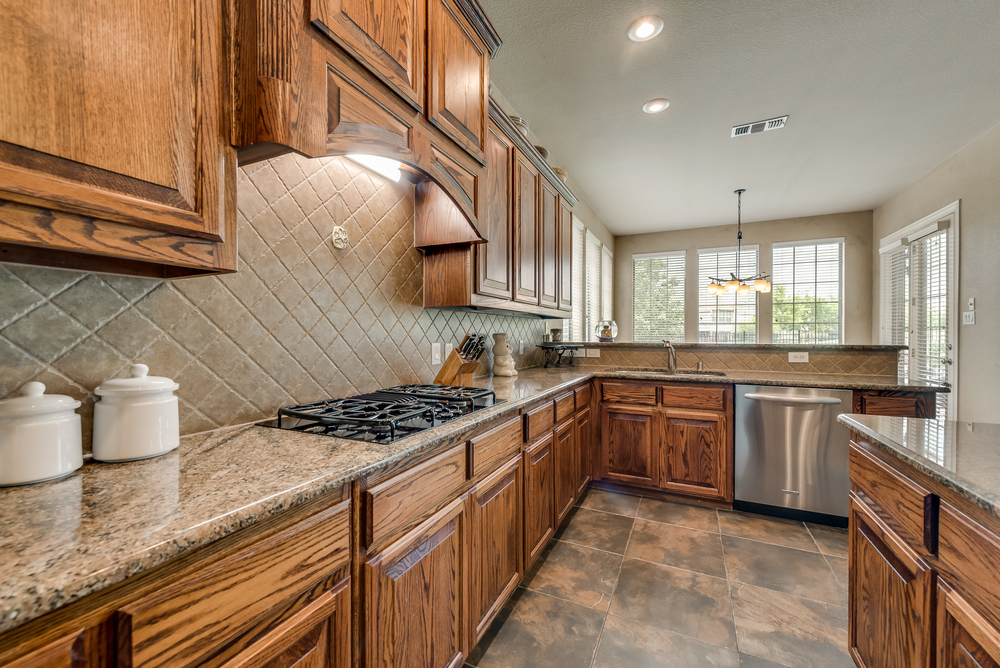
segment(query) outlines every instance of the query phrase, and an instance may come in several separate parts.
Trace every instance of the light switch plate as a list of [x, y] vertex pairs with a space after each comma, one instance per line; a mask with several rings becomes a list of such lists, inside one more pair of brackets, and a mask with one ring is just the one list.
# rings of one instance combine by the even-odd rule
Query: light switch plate
[[789, 352], [788, 357], [789, 363], [809, 363], [809, 352]]
[[587, 348], [586, 351], [586, 357], [595, 358], [600, 358], [600, 348]]
[[523, 340], [519, 340], [519, 354], [523, 355], [524, 353], [524, 342]]
[[975, 311], [968, 311], [963, 313], [963, 325], [975, 325]]
[[431, 361], [432, 365], [438, 365], [442, 363], [442, 346], [440, 342], [433, 342], [432, 345], [432, 359]]
[[968, 310], [970, 311], [974, 311], [975, 309], [975, 299], [974, 297], [970, 297], [968, 301]]
[[453, 342], [449, 342], [445, 344], [444, 351], [444, 358], [447, 358], [450, 354], [455, 346]]

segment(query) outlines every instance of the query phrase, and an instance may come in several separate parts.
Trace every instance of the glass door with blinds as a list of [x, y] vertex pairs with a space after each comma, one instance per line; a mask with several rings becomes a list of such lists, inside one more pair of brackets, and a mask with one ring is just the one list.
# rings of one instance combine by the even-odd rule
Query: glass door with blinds
[[913, 380], [938, 384], [949, 384], [952, 392], [937, 394], [937, 418], [957, 420], [957, 267], [958, 210], [955, 204], [883, 240], [881, 246], [880, 343], [909, 346], [907, 353], [901, 356], [901, 372]]
[[685, 287], [686, 255], [685, 251], [633, 255], [633, 341], [658, 343], [662, 341], [681, 342], [685, 341]]

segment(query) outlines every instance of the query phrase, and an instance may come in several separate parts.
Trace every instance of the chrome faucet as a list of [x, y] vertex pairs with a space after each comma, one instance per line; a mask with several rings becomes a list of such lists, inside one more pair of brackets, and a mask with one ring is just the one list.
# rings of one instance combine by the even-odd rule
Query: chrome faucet
[[676, 373], [677, 367], [676, 351], [672, 344], [668, 340], [663, 340], [664, 345], [668, 350], [668, 373]]

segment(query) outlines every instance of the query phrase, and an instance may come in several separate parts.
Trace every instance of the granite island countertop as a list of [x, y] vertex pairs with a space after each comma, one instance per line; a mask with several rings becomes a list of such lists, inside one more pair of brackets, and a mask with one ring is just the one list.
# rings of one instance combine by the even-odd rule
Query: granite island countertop
[[1000, 517], [1000, 425], [987, 423], [970, 423], [945, 420], [889, 417], [862, 415], [841, 415], [838, 420], [850, 429], [861, 434], [866, 440], [884, 452], [935, 480], [996, 517]]
[[289, 509], [349, 482], [435, 447], [478, 425], [485, 425], [518, 413], [525, 405], [560, 394], [570, 387], [593, 377], [730, 384], [741, 383], [870, 389], [938, 390], [928, 385], [902, 383], [886, 377], [847, 377], [741, 372], [722, 377], [563, 367], [525, 370], [516, 378], [478, 378], [475, 385], [494, 389], [500, 404], [386, 446], [247, 424], [184, 437], [178, 450], [156, 459], [120, 464], [88, 463], [68, 479], [0, 491], [0, 568], [5, 573], [0, 588], [0, 632], [13, 627]]

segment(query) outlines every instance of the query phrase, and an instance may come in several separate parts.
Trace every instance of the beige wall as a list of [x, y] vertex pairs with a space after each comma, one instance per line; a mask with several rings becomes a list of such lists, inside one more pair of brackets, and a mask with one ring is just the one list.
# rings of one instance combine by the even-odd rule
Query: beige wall
[[[539, 364], [543, 357], [533, 345], [541, 341], [545, 321], [538, 319], [422, 308], [423, 258], [413, 245], [413, 185], [392, 183], [342, 158], [309, 159], [290, 155], [241, 168], [238, 175], [239, 271], [225, 276], [162, 281], [0, 263], [0, 399], [13, 395], [29, 379], [44, 382], [50, 391], [81, 399], [86, 447], [89, 451], [94, 388], [104, 380], [124, 373], [134, 361], [148, 364], [151, 374], [172, 377], [180, 384], [181, 430], [186, 434], [273, 416], [279, 407], [323, 398], [347, 396], [401, 383], [430, 382], [441, 367], [430, 364], [431, 343], [458, 343], [464, 333], [508, 333], [519, 368]], [[342, 251], [333, 248], [329, 240], [334, 224], [348, 229], [352, 245]], [[519, 340], [525, 341], [525, 355], [517, 354]]]
[[1000, 422], [1000, 291], [1000, 184], [1000, 125], [998, 125], [920, 179], [875, 209], [873, 224], [873, 270], [872, 297], [873, 308], [872, 337], [878, 341], [878, 316], [880, 304], [878, 246], [882, 238], [956, 201], [960, 201], [959, 220], [959, 311], [966, 311], [969, 297], [976, 298], [976, 325], [958, 327], [958, 420]]
[[[780, 242], [845, 237], [845, 279], [844, 292], [845, 344], [871, 344], [872, 211], [836, 214], [750, 223], [743, 227], [745, 244], [759, 245], [759, 263], [762, 271], [770, 274], [773, 243]], [[686, 250], [687, 254], [685, 286], [686, 341], [697, 342], [698, 289], [697, 250], [701, 248], [723, 247], [736, 245], [737, 225], [721, 226], [617, 237], [615, 260], [615, 314], [621, 341], [632, 341], [632, 255], [642, 253]], [[771, 317], [771, 296], [762, 293], [759, 304], [759, 323], [769, 322]], [[760, 343], [770, 342], [764, 330], [760, 330]]]

